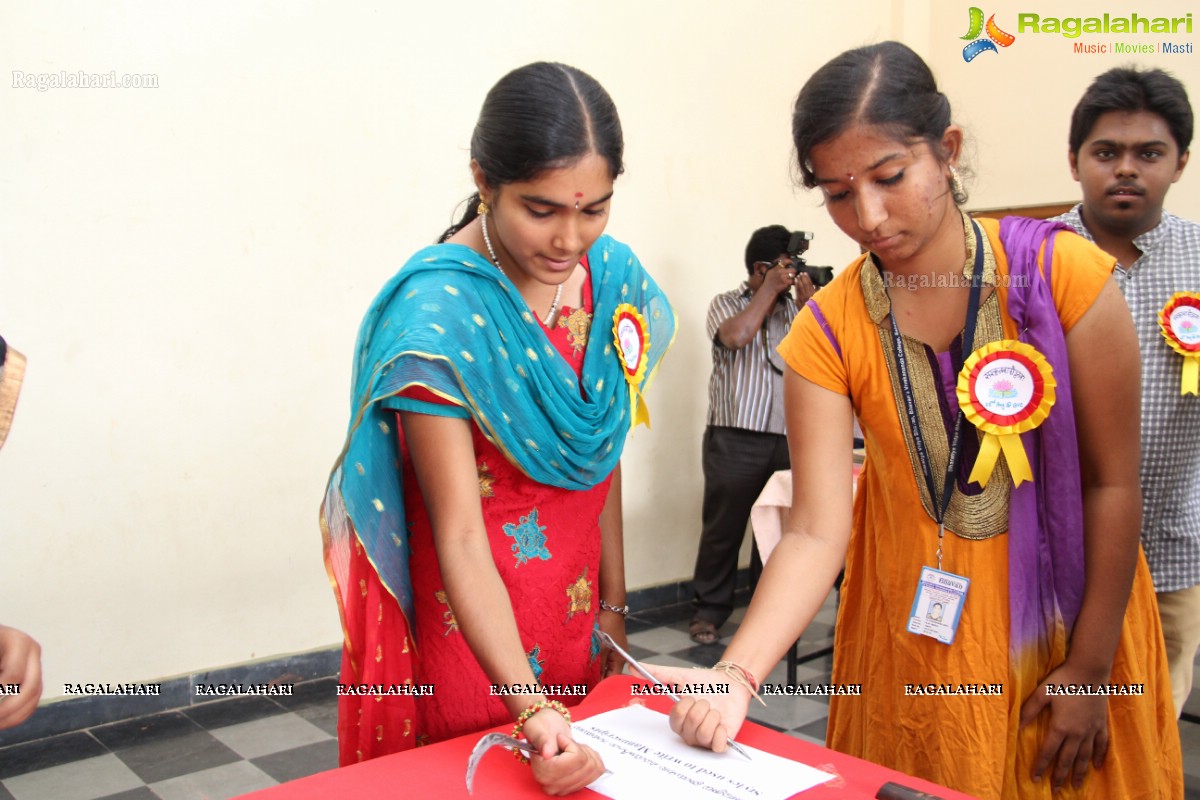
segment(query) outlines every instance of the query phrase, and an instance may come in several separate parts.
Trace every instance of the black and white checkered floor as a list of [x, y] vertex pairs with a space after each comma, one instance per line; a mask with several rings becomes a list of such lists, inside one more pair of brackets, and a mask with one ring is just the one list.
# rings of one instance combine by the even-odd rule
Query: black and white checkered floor
[[[331, 678], [297, 685], [294, 697], [254, 697], [217, 701], [178, 712], [160, 714], [0, 749], [0, 800], [211, 800], [229, 798], [337, 766], [335, 681]], [[628, 626], [631, 655], [641, 660], [681, 666], [709, 666], [719, 658], [722, 645], [697, 646], [686, 634], [691, 610], [682, 605], [631, 614]], [[822, 744], [829, 705], [818, 698], [776, 698], [765, 708], [752, 704], [750, 715], [756, 722]], [[830, 648], [836, 607], [831, 597], [801, 640], [798, 682], [826, 683], [830, 680], [831, 658], [820, 654]], [[1200, 799], [1200, 724], [1181, 722], [1188, 798]], [[1195, 690], [1184, 710], [1200, 719], [1200, 691]], [[722, 631], [725, 643], [745, 611], [741, 607]], [[783, 663], [765, 681], [785, 683]]]

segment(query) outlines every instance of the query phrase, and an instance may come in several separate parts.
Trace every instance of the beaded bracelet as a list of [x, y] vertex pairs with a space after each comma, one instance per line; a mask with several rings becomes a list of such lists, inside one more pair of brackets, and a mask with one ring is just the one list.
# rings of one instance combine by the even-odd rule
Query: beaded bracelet
[[606, 610], [615, 613], [619, 614], [624, 617], [627, 617], [630, 611], [629, 605], [615, 606], [602, 599], [601, 598], [599, 605], [602, 610]]
[[715, 671], [719, 671], [724, 673], [735, 682], [749, 690], [752, 696], [765, 706], [765, 702], [758, 693], [759, 687], [759, 682], [752, 672], [738, 664], [730, 661], [719, 661], [711, 668]]
[[[571, 723], [571, 716], [567, 707], [557, 700], [545, 700], [533, 703], [521, 712], [518, 716], [511, 735], [514, 739], [521, 736], [525, 724], [533, 715], [542, 710], [548, 708], [555, 711], [564, 717], [567, 722]], [[517, 760], [522, 763], [528, 763], [530, 759], [519, 750], [514, 749], [513, 752]]]

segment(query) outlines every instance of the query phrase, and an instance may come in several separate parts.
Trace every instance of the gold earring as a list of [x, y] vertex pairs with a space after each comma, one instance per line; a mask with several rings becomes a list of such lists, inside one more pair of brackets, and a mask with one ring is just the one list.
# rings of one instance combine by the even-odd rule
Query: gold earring
[[965, 201], [965, 193], [961, 179], [955, 167], [952, 165], [949, 166], [950, 179], [949, 180], [951, 193], [956, 202], [961, 203]]
[[481, 199], [478, 204], [477, 209], [477, 215], [483, 216], [489, 213], [490, 209], [486, 201]]

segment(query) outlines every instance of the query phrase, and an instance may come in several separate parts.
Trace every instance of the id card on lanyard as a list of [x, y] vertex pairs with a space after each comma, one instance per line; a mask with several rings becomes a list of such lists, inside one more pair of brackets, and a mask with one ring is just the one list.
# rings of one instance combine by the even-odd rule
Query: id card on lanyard
[[961, 616], [970, 579], [929, 567], [924, 567], [921, 572], [918, 588], [910, 613], [910, 618], [907, 628], [912, 633], [929, 636], [947, 644], [953, 643]]
[[[962, 447], [962, 429], [965, 416], [960, 408], [956, 414], [941, 494], [937, 492], [930, 458], [921, 429], [903, 341], [893, 312], [889, 315], [900, 387], [915, 449], [938, 527], [937, 568], [923, 567], [919, 578], [907, 628], [911, 633], [929, 636], [947, 644], [953, 643], [961, 617], [970, 579], [942, 570], [944, 530], [944, 516], [952, 496], [959, 457]], [[961, 370], [965, 359], [972, 351], [983, 277], [983, 233], [972, 219], [976, 243], [969, 298], [960, 356], [955, 366], [955, 375]]]

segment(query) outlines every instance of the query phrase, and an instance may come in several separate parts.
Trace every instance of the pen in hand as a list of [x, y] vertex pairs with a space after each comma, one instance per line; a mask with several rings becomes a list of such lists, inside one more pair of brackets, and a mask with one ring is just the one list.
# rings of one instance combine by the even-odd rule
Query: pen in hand
[[[610, 635], [603, 631], [598, 631], [601, 642], [606, 646], [614, 650], [625, 659], [632, 669], [657, 686], [663, 688], [667, 696], [677, 704], [681, 698], [647, 670], [614, 641]], [[729, 747], [737, 752], [748, 760], [752, 760], [748, 752], [731, 736], [726, 740]]]

